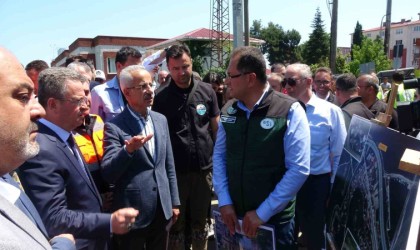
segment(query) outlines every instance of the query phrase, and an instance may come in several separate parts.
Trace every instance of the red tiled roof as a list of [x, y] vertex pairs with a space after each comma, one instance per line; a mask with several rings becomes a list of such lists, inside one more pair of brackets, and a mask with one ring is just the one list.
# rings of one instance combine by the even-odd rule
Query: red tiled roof
[[[162, 42], [153, 45], [147, 48], [150, 49], [157, 49], [165, 47], [174, 43], [178, 41], [195, 40], [211, 40], [211, 30], [206, 28], [201, 28], [194, 30], [178, 36], [172, 38]], [[265, 42], [264, 41], [259, 39], [251, 38], [250, 37], [250, 42], [252, 43], [256, 43], [260, 44]], [[229, 40], [233, 40], [234, 36], [232, 34], [228, 34]]]

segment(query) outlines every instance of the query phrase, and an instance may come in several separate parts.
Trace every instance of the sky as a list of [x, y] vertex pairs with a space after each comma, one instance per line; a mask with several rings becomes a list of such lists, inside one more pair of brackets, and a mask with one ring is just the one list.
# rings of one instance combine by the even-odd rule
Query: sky
[[[42, 59], [49, 63], [56, 57], [59, 48], [66, 48], [78, 38], [93, 38], [99, 35], [162, 38], [168, 39], [199, 28], [210, 28], [211, 22], [211, 4], [214, 0], [185, 0], [181, 1], [163, 0], [146, 1], [142, 0], [69, 0], [0, 0], [0, 45], [11, 50], [24, 65], [35, 59]], [[294, 29], [298, 31], [302, 37], [301, 43], [307, 40], [312, 30], [311, 25], [314, 19], [316, 8], [320, 9], [326, 32], [330, 32], [331, 19], [327, 4], [328, 0], [249, 0], [249, 18], [251, 26], [253, 20], [261, 20], [263, 26], [267, 26], [270, 21], [283, 27], [285, 31]], [[338, 30], [337, 45], [349, 47], [351, 43], [350, 35], [354, 30], [357, 20], [366, 29], [378, 27], [386, 11], [387, 0], [338, 0]], [[420, 1], [414, 0], [393, 0], [391, 21], [395, 22], [404, 19], [419, 20]], [[232, 14], [230, 14], [231, 28], [233, 34], [232, 21]], [[232, 8], [230, 0], [230, 13]]]

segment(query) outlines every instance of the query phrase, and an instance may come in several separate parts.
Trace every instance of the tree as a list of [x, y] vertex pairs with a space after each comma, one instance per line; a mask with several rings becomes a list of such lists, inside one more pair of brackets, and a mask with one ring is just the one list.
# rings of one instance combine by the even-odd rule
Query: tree
[[375, 70], [378, 72], [383, 70], [387, 70], [391, 68], [391, 61], [387, 57], [384, 52], [382, 39], [378, 38], [374, 40], [364, 37], [363, 37], [361, 45], [362, 46], [356, 45], [353, 46], [353, 60], [349, 63], [350, 71], [356, 76], [360, 74], [360, 64], [371, 62], [374, 62], [375, 66]]
[[204, 71], [203, 66], [204, 61], [203, 57], [208, 56], [208, 49], [210, 46], [210, 42], [206, 41], [189, 40], [189, 41], [184, 42], [189, 48], [191, 53], [192, 63], [192, 69], [197, 72], [201, 75], [203, 75]]
[[337, 50], [336, 65], [336, 73], [339, 74], [348, 73], [350, 72], [349, 65], [347, 62], [349, 55], [344, 55], [338, 51]]
[[294, 30], [288, 31], [285, 32], [281, 26], [272, 22], [269, 22], [267, 27], [263, 27], [260, 20], [254, 20], [250, 32], [251, 37], [261, 39], [265, 41], [261, 48], [263, 53], [267, 54], [268, 60], [271, 64], [279, 62], [286, 63], [296, 62], [300, 59], [298, 51], [298, 44], [300, 43], [301, 37], [298, 31]]
[[353, 47], [354, 45], [358, 45], [360, 48], [362, 45], [363, 36], [362, 29], [362, 25], [357, 21], [353, 36], [351, 48], [351, 58], [353, 61]]
[[293, 63], [301, 60], [300, 54], [298, 50], [298, 46], [300, 42], [301, 38], [299, 32], [294, 29], [290, 31], [288, 30], [285, 35], [283, 40], [280, 41], [279, 50], [283, 55], [284, 59], [283, 57], [282, 63]]
[[311, 26], [314, 29], [312, 33], [310, 34], [309, 39], [302, 48], [302, 54], [304, 62], [309, 65], [314, 64], [319, 64], [328, 65], [328, 59], [329, 55], [330, 43], [329, 34], [325, 32], [325, 29], [319, 8], [317, 8], [313, 22]]

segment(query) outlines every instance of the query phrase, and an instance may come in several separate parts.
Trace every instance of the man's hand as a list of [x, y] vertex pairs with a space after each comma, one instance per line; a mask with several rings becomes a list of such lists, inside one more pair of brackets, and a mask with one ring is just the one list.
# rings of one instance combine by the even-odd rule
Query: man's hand
[[146, 136], [141, 135], [137, 135], [133, 137], [129, 140], [125, 140], [125, 144], [127, 152], [130, 154], [134, 153], [133, 152], [141, 147], [149, 140], [153, 137], [153, 134], [150, 134]]
[[245, 235], [251, 238], [255, 238], [258, 227], [264, 223], [258, 216], [255, 210], [251, 210], [253, 211], [248, 211], [245, 215], [242, 226], [243, 232]]
[[230, 232], [231, 235], [234, 235], [236, 230], [239, 231], [241, 230], [239, 225], [235, 211], [233, 205], [227, 205], [220, 207], [220, 210], [223, 222], [228, 228]]
[[111, 222], [112, 232], [116, 234], [124, 234], [128, 232], [131, 228], [132, 223], [134, 223], [136, 217], [139, 213], [139, 211], [133, 208], [124, 208], [118, 210], [111, 215]]
[[180, 212], [181, 211], [177, 208], [173, 208], [172, 211], [173, 213], [172, 220], [173, 223], [174, 225], [177, 220], [179, 216]]
[[62, 234], [58, 235], [54, 237], [50, 240], [50, 242], [54, 240], [54, 239], [59, 237], [61, 238], [65, 238], [69, 240], [74, 244], [75, 244], [75, 240], [73, 235], [71, 234]]

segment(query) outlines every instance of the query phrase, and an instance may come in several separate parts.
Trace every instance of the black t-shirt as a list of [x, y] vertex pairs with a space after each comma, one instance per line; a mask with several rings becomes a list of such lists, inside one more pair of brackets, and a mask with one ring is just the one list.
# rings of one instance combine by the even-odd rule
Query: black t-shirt
[[[156, 95], [152, 109], [166, 116], [168, 123], [170, 134], [176, 169], [178, 172], [198, 171], [201, 169], [208, 169], [212, 167], [212, 156], [214, 143], [212, 137], [212, 133], [210, 123], [211, 118], [218, 116], [220, 112], [217, 101], [217, 96], [209, 84], [200, 81], [196, 81], [192, 79], [189, 88], [184, 89], [177, 86], [172, 79], [168, 87], [164, 89]], [[189, 103], [187, 104], [189, 95], [191, 94], [194, 84], [198, 84]]]

